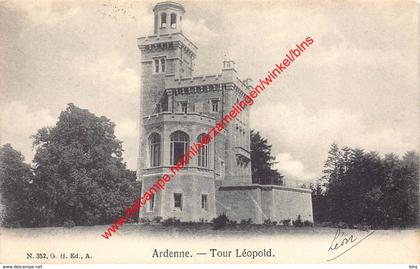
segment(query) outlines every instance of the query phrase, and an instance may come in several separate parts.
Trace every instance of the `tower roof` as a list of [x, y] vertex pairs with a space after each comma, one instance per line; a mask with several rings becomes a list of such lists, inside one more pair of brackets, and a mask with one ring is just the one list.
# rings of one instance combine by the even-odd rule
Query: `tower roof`
[[162, 9], [173, 8], [182, 10], [182, 12], [186, 12], [185, 11], [184, 7], [180, 4], [172, 1], [163, 1], [165, 2], [161, 2], [157, 3], [153, 9], [153, 12], [155, 12], [160, 9]]

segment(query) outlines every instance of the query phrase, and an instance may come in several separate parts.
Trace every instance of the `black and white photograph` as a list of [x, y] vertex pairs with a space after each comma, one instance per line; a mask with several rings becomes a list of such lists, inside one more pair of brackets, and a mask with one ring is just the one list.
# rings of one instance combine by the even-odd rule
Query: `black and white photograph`
[[420, 126], [419, 3], [414, 1], [250, 0], [185, 1], [117, 0], [7, 0], [0, 3], [0, 262], [4, 268], [36, 268], [56, 264], [308, 264], [400, 264], [413, 269], [420, 263], [419, 218], [419, 131]]

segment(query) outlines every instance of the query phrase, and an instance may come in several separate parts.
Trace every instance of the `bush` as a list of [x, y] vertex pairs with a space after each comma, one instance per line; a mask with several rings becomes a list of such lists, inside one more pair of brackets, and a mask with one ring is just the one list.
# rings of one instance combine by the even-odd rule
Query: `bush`
[[302, 227], [303, 225], [303, 221], [302, 223], [301, 217], [299, 214], [297, 219], [293, 221], [293, 226], [296, 227]]
[[314, 224], [310, 221], [309, 220], [305, 220], [303, 223], [303, 226], [306, 227], [312, 227], [313, 225]]
[[264, 225], [270, 226], [273, 225], [271, 226], [276, 226], [278, 222], [276, 221], [271, 221], [271, 219], [269, 218], [264, 220]]
[[157, 216], [155, 217], [154, 217], [152, 221], [154, 222], [152, 223], [160, 223], [162, 219], [162, 217], [161, 216]]
[[283, 227], [284, 226], [290, 226], [291, 222], [291, 219], [286, 219], [282, 220]]
[[213, 229], [218, 230], [216, 229], [221, 229], [225, 228], [225, 226], [229, 223], [229, 219], [228, 218], [225, 214], [226, 213], [223, 213], [217, 217], [213, 219]]
[[273, 223], [270, 218], [264, 220], [264, 225], [272, 225]]
[[228, 224], [232, 226], [236, 226], [238, 224], [237, 221], [233, 220], [229, 220]]
[[181, 224], [181, 221], [179, 219], [171, 217], [171, 218], [166, 219], [160, 222], [164, 226], [173, 226]]
[[141, 223], [148, 224], [151, 222], [148, 218], [144, 217], [142, 217], [139, 222]]
[[360, 225], [356, 225], [355, 228], [362, 231], [369, 231], [371, 227], [369, 225], [365, 224], [358, 224]]
[[245, 225], [249, 225], [253, 224], [253, 222], [251, 218], [247, 219], [249, 220], [242, 219], [240, 222], [240, 225], [244, 226]]
[[343, 222], [339, 222], [333, 226], [337, 227], [336, 228], [348, 229], [349, 227], [349, 225], [347, 223]]
[[73, 220], [67, 220], [63, 223], [63, 227], [67, 228], [71, 228], [75, 227], [75, 224]]

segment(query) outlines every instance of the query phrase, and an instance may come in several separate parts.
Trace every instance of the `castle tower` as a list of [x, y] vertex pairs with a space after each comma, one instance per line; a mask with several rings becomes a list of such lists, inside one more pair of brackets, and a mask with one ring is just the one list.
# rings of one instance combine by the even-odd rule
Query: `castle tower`
[[[178, 3], [170, 2], [160, 2], [154, 8], [154, 35], [138, 38], [138, 46], [141, 52], [140, 138], [138, 169], [138, 178], [143, 182], [142, 191], [147, 191], [163, 173], [168, 173], [170, 166], [175, 164], [179, 158], [201, 135], [206, 133], [215, 123], [214, 118], [194, 112], [196, 104], [184, 96], [183, 102], [174, 98], [177, 91], [173, 89], [173, 82], [180, 80], [191, 79], [193, 70], [193, 61], [196, 55], [197, 47], [182, 34], [182, 19], [185, 13], [184, 7]], [[165, 190], [156, 194], [147, 207], [142, 209], [140, 214], [150, 219], [157, 216], [165, 218], [174, 217], [185, 221], [202, 219], [211, 220], [215, 215], [214, 163], [212, 162], [214, 147], [208, 146], [200, 152], [200, 157], [196, 158], [177, 174]]]
[[[166, 218], [176, 218], [182, 221], [211, 221], [217, 214], [226, 213], [229, 218], [238, 221], [251, 218], [255, 223], [262, 223], [266, 217], [273, 220], [292, 219], [298, 215], [311, 220], [311, 190], [294, 190], [279, 186], [253, 184], [251, 174], [249, 106], [245, 107], [237, 116], [230, 119], [231, 109], [246, 97], [252, 87], [247, 80], [239, 80], [234, 61], [228, 60], [224, 61], [221, 73], [207, 76], [193, 76], [193, 63], [197, 48], [182, 32], [182, 22], [185, 12], [184, 6], [174, 2], [160, 2], [154, 8], [154, 34], [138, 38], [138, 46], [141, 52], [141, 78], [138, 173], [138, 180], [142, 182], [142, 194], [149, 190], [165, 172], [172, 177], [164, 190], [157, 190], [145, 206], [141, 208], [140, 217], [152, 220], [156, 217]], [[223, 120], [228, 122], [212, 142], [197, 150], [186, 165], [173, 176], [171, 169], [183, 155], [189, 155], [189, 147], [200, 141], [203, 136], [215, 129], [216, 123]], [[293, 199], [288, 206], [284, 206], [285, 201]], [[302, 205], [291, 211], [286, 208], [296, 208], [297, 203]]]
[[193, 69], [193, 60], [196, 55], [196, 46], [183, 35], [181, 26], [183, 14], [185, 13], [185, 9], [179, 4], [172, 2], [163, 2], [157, 4], [153, 9], [155, 17], [154, 30], [155, 35], [144, 37], [138, 39], [138, 46], [141, 51], [141, 73], [142, 81], [141, 90], [142, 100], [141, 105], [143, 109], [141, 114], [148, 115], [162, 111], [167, 111], [168, 107], [168, 102], [165, 98], [161, 100], [163, 91], [165, 88], [165, 78], [170, 77], [178, 78], [191, 77]]

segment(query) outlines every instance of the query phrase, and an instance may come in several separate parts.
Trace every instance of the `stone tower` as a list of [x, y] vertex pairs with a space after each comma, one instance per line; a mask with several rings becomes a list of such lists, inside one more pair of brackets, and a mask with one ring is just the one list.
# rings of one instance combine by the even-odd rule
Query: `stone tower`
[[[223, 66], [219, 74], [203, 76], [193, 76], [193, 63], [197, 48], [182, 32], [182, 21], [186, 12], [183, 6], [177, 3], [168, 1], [159, 3], [154, 7], [154, 34], [138, 38], [138, 46], [141, 52], [140, 134], [139, 140], [138, 180], [142, 181], [142, 193], [152, 187], [158, 179], [188, 151], [190, 145], [197, 142], [215, 126], [217, 122], [228, 116], [230, 109], [247, 95], [250, 87], [247, 82], [238, 78], [234, 62], [229, 60], [223, 62]], [[278, 186], [252, 184], [251, 170], [250, 145], [249, 107], [246, 107], [239, 115], [227, 124], [214, 141], [201, 149], [195, 157], [166, 185], [164, 190], [157, 192], [140, 211], [140, 217], [151, 220], [156, 217], [175, 218], [185, 221], [211, 220], [219, 214], [226, 213], [230, 219], [238, 220], [251, 218], [256, 223], [262, 223], [267, 216], [272, 219], [295, 218], [297, 211], [281, 211], [284, 201], [293, 201], [287, 196], [292, 194], [294, 207], [302, 200], [306, 208], [310, 198], [310, 191], [296, 191]], [[309, 217], [307, 212], [302, 211], [301, 215]], [[296, 193], [306, 193], [300, 196]]]
[[[193, 100], [178, 101], [176, 97], [177, 93], [173, 86], [177, 81], [192, 77], [193, 65], [197, 47], [182, 34], [182, 20], [185, 10], [183, 6], [174, 2], [160, 2], [154, 8], [154, 35], [138, 38], [138, 46], [141, 52], [141, 71], [140, 136], [139, 167], [138, 171], [139, 179], [143, 181], [143, 191], [148, 189], [163, 173], [167, 173], [170, 166], [174, 164], [193, 142], [196, 142], [200, 135], [207, 132], [215, 123], [214, 117], [195, 113]], [[184, 220], [212, 219], [216, 214], [215, 201], [214, 172], [214, 164], [212, 160], [214, 148], [210, 145], [201, 151], [201, 157], [192, 162], [180, 172], [164, 191], [158, 193], [140, 213], [150, 219], [159, 216], [164, 218], [173, 217]]]

